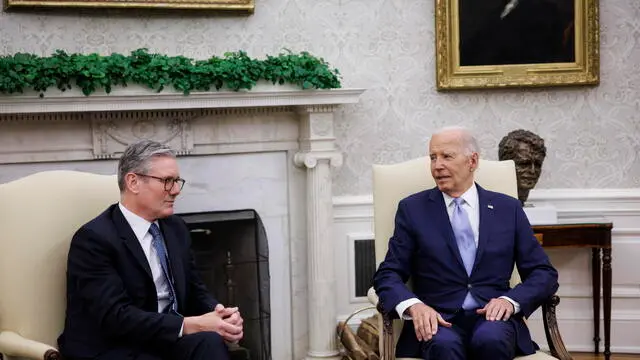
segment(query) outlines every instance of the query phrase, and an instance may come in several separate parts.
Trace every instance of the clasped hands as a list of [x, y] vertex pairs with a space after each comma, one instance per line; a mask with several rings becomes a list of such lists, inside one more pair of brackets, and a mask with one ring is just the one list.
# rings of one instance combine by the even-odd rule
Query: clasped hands
[[[444, 320], [440, 314], [432, 308], [422, 303], [416, 303], [407, 309], [408, 315], [412, 318], [417, 338], [420, 341], [429, 341], [437, 332], [438, 326], [451, 327], [452, 324]], [[476, 310], [476, 314], [485, 315], [486, 320], [491, 321], [504, 321], [508, 320], [515, 310], [512, 303], [505, 299], [499, 298], [493, 298], [484, 307]]]
[[217, 304], [213, 311], [198, 316], [185, 318], [183, 333], [190, 334], [205, 331], [212, 331], [218, 333], [226, 342], [236, 342], [242, 339], [243, 335], [243, 320], [237, 307], [225, 307], [221, 304]]

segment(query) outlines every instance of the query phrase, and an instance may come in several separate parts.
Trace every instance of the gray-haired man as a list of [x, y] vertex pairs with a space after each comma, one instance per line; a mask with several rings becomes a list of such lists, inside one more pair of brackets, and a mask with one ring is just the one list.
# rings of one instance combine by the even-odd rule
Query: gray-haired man
[[109, 360], [140, 359], [149, 360], [164, 359], [225, 360], [230, 358], [224, 341], [235, 342], [243, 337], [243, 321], [237, 308], [226, 308], [211, 296], [197, 274], [190, 251], [190, 239], [187, 225], [174, 213], [174, 203], [185, 182], [180, 176], [175, 154], [169, 147], [155, 141], [143, 140], [127, 147], [118, 164], [118, 183], [121, 194], [120, 202], [111, 206], [76, 232], [72, 240], [68, 257], [67, 284], [67, 308], [64, 332], [58, 340], [60, 349], [65, 359], [94, 359]]

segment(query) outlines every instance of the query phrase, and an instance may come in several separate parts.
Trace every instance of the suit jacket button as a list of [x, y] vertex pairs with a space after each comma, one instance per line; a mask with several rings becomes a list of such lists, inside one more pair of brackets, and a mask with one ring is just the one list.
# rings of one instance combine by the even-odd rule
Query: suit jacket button
[[467, 288], [470, 289], [472, 288], [472, 285], [470, 284], [468, 284]]

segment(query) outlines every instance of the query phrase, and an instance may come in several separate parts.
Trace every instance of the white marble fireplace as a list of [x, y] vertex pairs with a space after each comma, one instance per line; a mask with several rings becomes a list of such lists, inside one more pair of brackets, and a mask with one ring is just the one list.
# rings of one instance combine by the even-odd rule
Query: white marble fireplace
[[335, 149], [333, 127], [334, 112], [343, 104], [356, 103], [362, 89], [316, 91], [280, 90], [270, 89], [266, 91], [199, 93], [188, 96], [167, 93], [151, 94], [134, 90], [122, 94], [84, 96], [66, 93], [42, 98], [35, 96], [0, 97], [0, 184], [35, 172], [53, 169], [68, 169], [107, 174], [115, 174], [117, 159], [126, 145], [140, 138], [151, 138], [168, 143], [180, 154], [181, 176], [188, 180], [175, 210], [180, 213], [223, 210], [254, 209], [260, 214], [266, 228], [269, 244], [272, 356], [273, 360], [338, 359], [335, 336], [336, 314], [336, 283], [333, 260], [331, 170], [341, 164], [342, 155]]

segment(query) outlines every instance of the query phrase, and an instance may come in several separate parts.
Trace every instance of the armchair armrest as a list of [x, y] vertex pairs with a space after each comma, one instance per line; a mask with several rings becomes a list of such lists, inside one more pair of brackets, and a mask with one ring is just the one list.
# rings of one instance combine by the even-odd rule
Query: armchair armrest
[[544, 327], [548, 345], [552, 356], [553, 356], [561, 360], [571, 360], [573, 359], [565, 347], [559, 329], [556, 316], [556, 308], [560, 301], [559, 296], [553, 295], [542, 305]]
[[379, 299], [378, 295], [376, 293], [374, 288], [372, 286], [367, 292], [367, 297], [372, 306], [376, 306], [378, 305]]
[[56, 360], [60, 360], [61, 356], [59, 352], [56, 348], [33, 340], [27, 339], [14, 332], [8, 331], [2, 331], [0, 334], [0, 353], [12, 356], [23, 357], [31, 359]]

